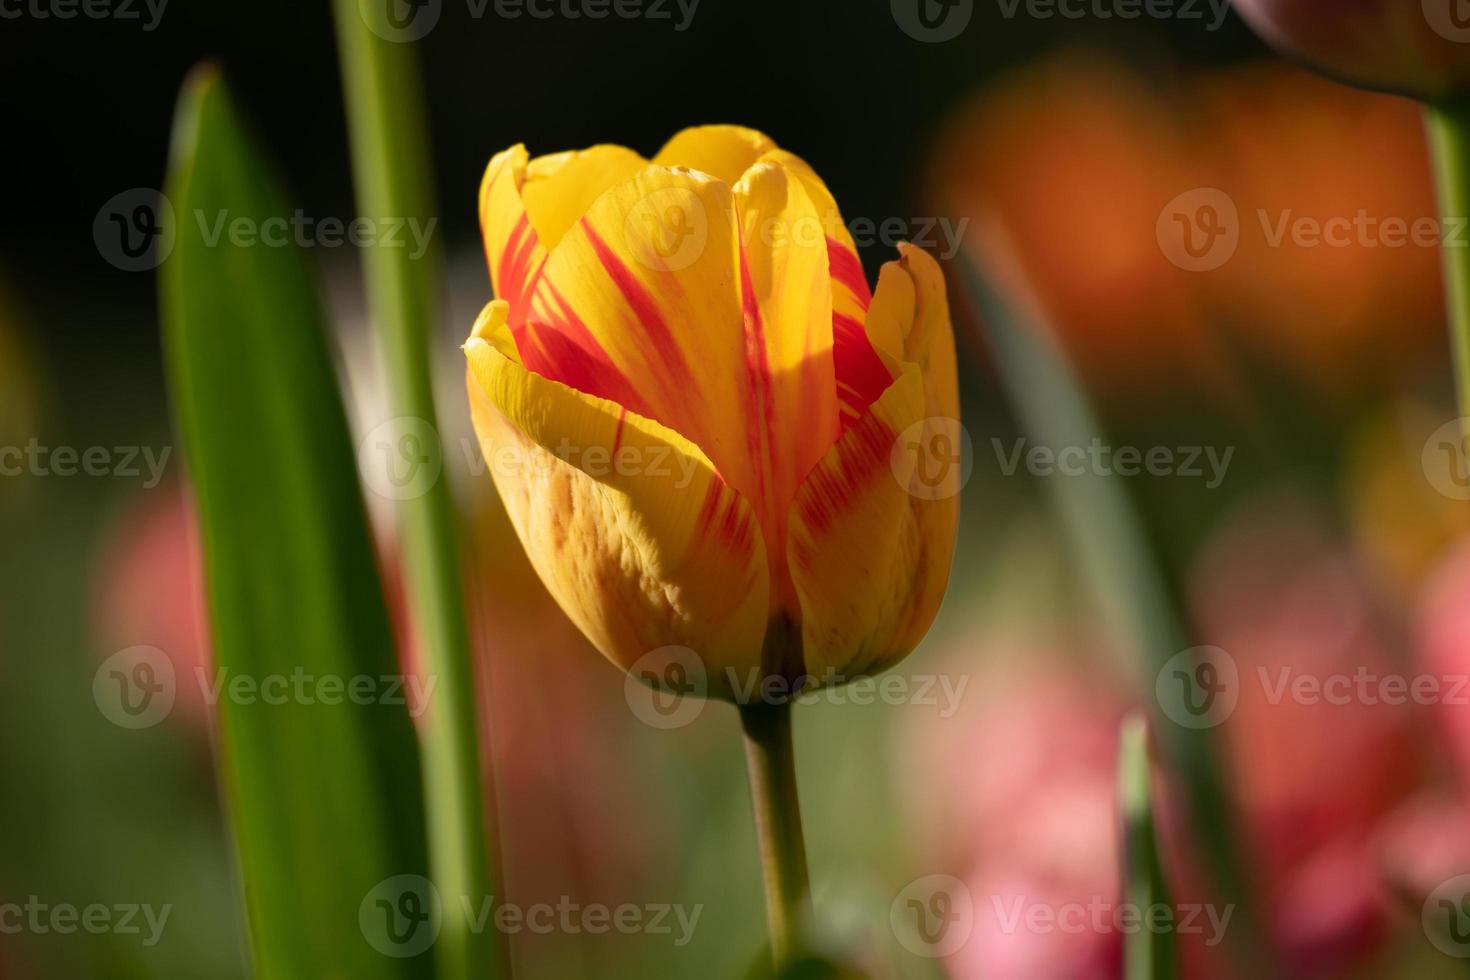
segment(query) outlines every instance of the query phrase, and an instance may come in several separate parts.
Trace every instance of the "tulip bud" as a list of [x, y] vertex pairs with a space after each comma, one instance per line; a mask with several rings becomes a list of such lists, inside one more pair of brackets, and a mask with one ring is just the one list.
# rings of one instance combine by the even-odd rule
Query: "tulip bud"
[[713, 125], [679, 133], [651, 162], [620, 146], [530, 159], [519, 145], [492, 159], [481, 188], [481, 220], [496, 299], [486, 308], [465, 347], [472, 414], [494, 479], [535, 569], [566, 612], [602, 653], [625, 670], [644, 675], [647, 656], [675, 647], [691, 651], [679, 674], [709, 694], [735, 700], [769, 676], [802, 683], [844, 680], [886, 668], [910, 651], [927, 629], [946, 586], [957, 518], [958, 457], [923, 461], [907, 448], [945, 420], [959, 429], [955, 355], [942, 274], [932, 257], [906, 244], [871, 291], [831, 195], [810, 167], [753, 130]]
[[1440, 101], [1470, 89], [1470, 19], [1461, 10], [1462, 0], [1235, 0], [1240, 14], [1268, 43], [1342, 81], [1363, 87], [1398, 93], [1428, 101]]

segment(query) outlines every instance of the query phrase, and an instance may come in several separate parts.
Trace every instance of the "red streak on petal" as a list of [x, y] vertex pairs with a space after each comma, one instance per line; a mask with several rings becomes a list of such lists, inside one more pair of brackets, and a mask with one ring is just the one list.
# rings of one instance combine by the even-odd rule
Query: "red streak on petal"
[[844, 244], [835, 238], [827, 236], [827, 244], [830, 274], [832, 278], [846, 286], [865, 312], [871, 301], [871, 292], [858, 256]]
[[887, 388], [892, 382], [889, 371], [875, 351], [862, 324], [850, 316], [833, 314], [833, 341], [834, 373], [836, 377], [842, 424], [844, 431], [864, 415], [870, 406]]
[[[675, 386], [692, 384], [692, 376], [683, 359], [682, 353], [666, 321], [655, 298], [623, 261], [608, 246], [584, 216], [580, 223], [599, 261], [615, 284], [634, 315], [643, 327], [652, 346], [659, 354]], [[697, 397], [697, 393], [690, 391], [691, 396]]]

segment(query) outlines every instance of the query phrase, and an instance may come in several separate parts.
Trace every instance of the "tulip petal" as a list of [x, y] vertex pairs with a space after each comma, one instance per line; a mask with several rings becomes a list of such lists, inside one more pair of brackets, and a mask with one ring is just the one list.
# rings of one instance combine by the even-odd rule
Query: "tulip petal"
[[761, 511], [761, 482], [753, 450], [760, 445], [749, 403], [751, 386], [741, 305], [738, 234], [731, 188], [698, 172], [651, 167], [603, 195], [551, 253], [531, 304], [534, 319], [565, 336], [595, 363], [604, 363], [626, 379], [636, 379], [641, 413], [680, 433], [702, 449], [725, 481]]
[[733, 190], [741, 222], [742, 304], [757, 446], [756, 457], [763, 479], [763, 522], [772, 551], [783, 546], [786, 513], [800, 481], [837, 439], [838, 427], [833, 367], [831, 298], [826, 241], [817, 210], [800, 181], [775, 162], [760, 162], [748, 170]]
[[670, 645], [687, 646], [700, 656], [708, 672], [711, 694], [730, 698], [727, 668], [740, 669], [762, 645], [769, 608], [767, 558], [758, 520], [745, 500], [722, 481], [698, 446], [668, 428], [612, 402], [582, 393], [528, 371], [516, 362], [503, 304], [487, 306], [466, 348], [472, 416], [493, 477], [527, 553], [544, 583], [573, 621], [605, 656], [626, 670], [651, 650]]
[[958, 427], [958, 387], [953, 340], [941, 269], [923, 250], [904, 244], [900, 261], [886, 265], [869, 317], [869, 335], [888, 362], [903, 362], [898, 378], [846, 432], [801, 485], [791, 512], [787, 551], [791, 575], [801, 603], [806, 669], [817, 674], [829, 669], [847, 678], [884, 669], [908, 653], [928, 630], [944, 593], [953, 556], [958, 515], [958, 468], [944, 470], [944, 479], [955, 483], [934, 494], [911, 494], [918, 455], [901, 443], [927, 431], [933, 420]]
[[480, 187], [479, 210], [485, 252], [495, 294], [509, 304], [509, 321], [512, 326], [519, 324], [528, 313], [530, 296], [546, 259], [546, 251], [528, 217], [520, 194], [529, 159], [525, 146], [518, 144], [496, 155], [488, 165]]
[[649, 164], [642, 156], [622, 146], [603, 144], [579, 151], [569, 151], [536, 158], [529, 163], [521, 193], [529, 219], [542, 244], [548, 251], [554, 249], [566, 232], [582, 217], [601, 194], [631, 178]]
[[891, 383], [897, 369], [889, 370], [875, 352], [863, 328], [872, 297], [855, 244], [832, 194], [814, 170], [802, 158], [783, 150], [774, 150], [764, 155], [760, 160], [778, 162], [800, 181], [813, 203], [825, 232], [831, 282], [835, 375], [843, 430], [858, 419]]
[[659, 166], [688, 168], [700, 171], [733, 186], [762, 155], [777, 149], [775, 142], [757, 130], [731, 125], [706, 125], [687, 128], [671, 138], [655, 156], [653, 162]]
[[[943, 272], [937, 261], [926, 251], [906, 241], [898, 246], [901, 256], [899, 263], [912, 279], [915, 287], [915, 310], [911, 326], [904, 332], [902, 353], [894, 352], [904, 361], [918, 365], [925, 381], [925, 398], [927, 415], [958, 420], [959, 409], [956, 352]], [[880, 339], [874, 338], [875, 347]]]

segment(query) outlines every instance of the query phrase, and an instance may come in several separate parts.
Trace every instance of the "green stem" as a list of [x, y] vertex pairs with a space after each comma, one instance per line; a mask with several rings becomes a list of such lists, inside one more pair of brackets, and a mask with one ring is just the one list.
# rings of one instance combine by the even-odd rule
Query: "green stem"
[[[447, 910], [435, 948], [439, 976], [445, 980], [478, 980], [509, 975], [504, 948], [493, 929], [473, 930], [460, 909], [494, 893], [482, 796], [471, 647], [465, 615], [456, 519], [448, 482], [440, 477], [424, 493], [399, 502], [400, 538], [416, 640], [426, 672], [439, 682], [423, 722], [421, 739], [432, 876]], [[391, 42], [368, 28], [364, 16], [376, 15], [386, 24], [388, 0], [333, 0], [344, 83], [358, 211], [381, 228], [385, 219], [417, 222], [432, 230], [428, 135], [423, 124], [426, 112], [412, 44]], [[376, 322], [393, 415], [437, 428], [429, 356], [439, 279], [438, 255], [431, 246], [415, 257], [406, 249], [379, 244], [363, 249], [370, 310]]]
[[790, 703], [739, 706], [745, 739], [746, 757], [760, 853], [773, 960], [778, 970], [790, 962], [799, 950], [801, 925], [810, 917], [809, 882], [795, 771]]
[[[1118, 789], [1123, 829], [1124, 898], [1127, 906], [1148, 916], [1155, 907], [1173, 908], [1163, 869], [1156, 830], [1148, 746], [1148, 728], [1143, 714], [1132, 714], [1123, 721], [1119, 740]], [[1171, 929], [1144, 929], [1129, 932], [1124, 938], [1124, 980], [1173, 980], [1177, 972], [1175, 935]]]
[[[1439, 210], [1444, 228], [1454, 227], [1470, 215], [1470, 102], [1453, 102], [1428, 107], [1426, 120], [1433, 160]], [[1453, 363], [1461, 417], [1470, 419], [1470, 248], [1447, 246], [1442, 248], [1448, 319], [1451, 336]]]

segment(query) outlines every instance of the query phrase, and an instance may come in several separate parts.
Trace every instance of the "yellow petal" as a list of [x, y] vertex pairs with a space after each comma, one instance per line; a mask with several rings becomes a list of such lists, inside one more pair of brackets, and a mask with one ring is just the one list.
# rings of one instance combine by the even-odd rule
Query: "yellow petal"
[[818, 211], [800, 182], [777, 162], [762, 162], [749, 169], [734, 188], [743, 246], [742, 291], [752, 408], [758, 444], [754, 447], [763, 486], [760, 496], [768, 544], [774, 549], [783, 547], [785, 518], [799, 482], [834, 443], [839, 432], [832, 349], [832, 312], [826, 238]]
[[804, 160], [786, 151], [777, 149], [766, 153], [759, 162], [776, 162], [800, 182], [814, 206], [826, 235], [827, 255], [831, 284], [836, 382], [842, 423], [845, 427], [862, 416], [898, 373], [898, 363], [885, 364], [876, 356], [863, 328], [873, 298], [854, 242], [832, 194], [817, 174]]
[[544, 247], [551, 251], [578, 219], [582, 217], [603, 192], [631, 178], [649, 164], [642, 156], [622, 146], [603, 144], [579, 151], [571, 151], [540, 157], [530, 161], [521, 193], [529, 219]]
[[708, 125], [688, 128], [675, 135], [655, 156], [653, 162], [659, 166], [684, 167], [700, 171], [733, 186], [751, 165], [764, 154], [777, 148], [773, 140], [758, 131], [734, 125]]
[[505, 311], [488, 306], [466, 347], [472, 415], [490, 471], [522, 543], [541, 579], [569, 616], [603, 654], [625, 670], [656, 648], [675, 644], [695, 650], [706, 667], [712, 695], [731, 698], [728, 669], [742, 679], [757, 664], [768, 616], [767, 560], [758, 522], [747, 502], [722, 482], [700, 449], [670, 429], [606, 400], [589, 396], [525, 370], [506, 354]]
[[[844, 435], [800, 487], [790, 518], [787, 553], [792, 578], [801, 602], [804, 653], [808, 670], [819, 675], [828, 669], [848, 678], [884, 669], [910, 652], [929, 628], [945, 591], [954, 551], [958, 512], [959, 461], [941, 462], [939, 482], [932, 493], [910, 493], [923, 445], [939, 431], [953, 444], [960, 434], [954, 346], [941, 270], [922, 250], [904, 245], [902, 259], [885, 267], [869, 318], [870, 335], [883, 339], [885, 357], [903, 362], [900, 376]], [[900, 304], [906, 298], [913, 304], [905, 312]]]
[[480, 187], [479, 208], [484, 247], [495, 295], [509, 303], [510, 322], [514, 325], [523, 320], [529, 307], [530, 295], [546, 259], [546, 252], [527, 216], [521, 195], [528, 159], [526, 148], [519, 144], [496, 155], [488, 165]]
[[740, 291], [738, 232], [730, 187], [697, 172], [651, 167], [601, 196], [586, 215], [563, 238], [549, 258], [532, 301], [532, 319], [566, 338], [592, 363], [604, 363], [636, 387], [640, 411], [692, 441], [708, 456], [727, 483], [756, 505], [761, 486], [751, 447], [758, 444], [751, 426], [750, 389]]
[[900, 263], [913, 279], [915, 290], [915, 310], [912, 322], [903, 339], [902, 360], [918, 365], [925, 381], [926, 415], [958, 420], [959, 408], [956, 352], [943, 272], [937, 261], [924, 250], [910, 243], [901, 243], [899, 249], [902, 257]]

